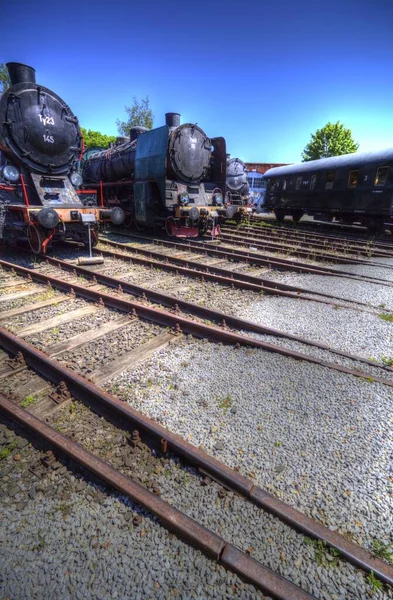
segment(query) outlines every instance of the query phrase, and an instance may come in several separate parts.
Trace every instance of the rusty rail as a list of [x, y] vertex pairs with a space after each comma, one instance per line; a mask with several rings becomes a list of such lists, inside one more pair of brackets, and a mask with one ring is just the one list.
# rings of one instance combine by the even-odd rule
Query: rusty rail
[[[211, 309], [141, 286], [123, 281], [105, 274], [74, 265], [53, 257], [45, 257], [48, 262], [58, 267], [93, 279], [99, 283], [115, 289], [121, 288], [123, 292], [144, 298], [148, 300], [176, 310], [180, 310], [186, 313], [208, 320], [223, 323], [232, 328], [288, 339], [325, 350], [330, 352], [374, 367], [393, 372], [393, 368], [379, 364], [373, 361], [332, 348], [327, 345], [261, 325], [247, 320], [241, 319], [220, 311]], [[337, 306], [336, 302], [330, 305]]]
[[95, 455], [56, 431], [45, 423], [19, 407], [0, 394], [0, 409], [9, 416], [41, 437], [62, 453], [71, 458], [101, 480], [125, 495], [157, 516], [163, 526], [194, 547], [198, 549], [212, 559], [245, 578], [265, 593], [279, 600], [308, 600], [315, 598], [302, 589], [263, 565], [217, 535], [123, 474]]
[[[246, 235], [246, 231], [242, 229], [238, 231], [226, 230], [220, 234], [220, 240], [241, 246], [248, 245], [252, 245], [258, 249], [274, 251], [281, 251], [296, 256], [317, 260], [322, 260], [344, 264], [386, 266], [380, 263], [371, 263], [366, 260], [337, 253], [344, 248], [330, 248], [303, 240], [283, 238], [277, 239], [277, 236], [273, 239], [269, 236], [252, 232]], [[382, 254], [383, 257], [390, 258], [389, 254]], [[382, 256], [377, 253], [372, 256]], [[356, 250], [351, 252], [356, 255]], [[328, 254], [325, 252], [331, 252], [334, 254]], [[344, 249], [349, 253], [352, 251]]]
[[372, 571], [384, 582], [393, 585], [393, 567], [374, 557], [366, 550], [278, 499], [253, 483], [253, 482], [178, 436], [110, 394], [100, 388], [16, 336], [0, 328], [0, 347], [13, 354], [22, 353], [27, 364], [48, 379], [56, 383], [64, 381], [72, 394], [83, 402], [98, 405], [99, 409], [108, 411], [119, 416], [125, 429], [142, 431], [146, 436], [154, 439], [160, 447], [164, 440], [167, 448], [185, 459], [192, 465], [203, 470], [222, 485], [240, 494], [304, 534], [324, 541], [330, 546], [338, 549], [348, 561], [366, 571]]
[[[280, 295], [285, 297], [298, 298], [329, 304], [337, 305], [337, 303], [308, 297], [307, 294], [316, 295], [322, 298], [340, 300], [353, 303], [353, 299], [347, 299], [342, 297], [306, 289], [298, 286], [294, 286], [242, 273], [234, 272], [224, 268], [207, 265], [186, 259], [165, 255], [161, 253], [139, 248], [131, 248], [119, 242], [114, 242], [105, 238], [99, 240], [104, 244], [127, 251], [133, 254], [120, 254], [100, 248], [101, 253], [106, 256], [127, 260], [132, 263], [153, 267], [195, 278], [201, 278], [242, 289], [247, 289], [258, 292], [262, 291], [268, 295]], [[359, 305], [370, 308], [370, 304], [363, 302], [355, 302]], [[150, 258], [142, 259], [134, 254], [145, 256]]]
[[239, 262], [244, 262], [251, 265], [266, 266], [270, 269], [285, 270], [301, 273], [311, 274], [326, 275], [372, 283], [377, 283], [384, 286], [392, 287], [393, 285], [383, 280], [353, 274], [342, 270], [338, 271], [325, 266], [311, 266], [304, 263], [273, 257], [263, 257], [256, 253], [232, 249], [218, 246], [210, 243], [194, 241], [189, 239], [183, 242], [177, 241], [175, 242], [159, 238], [151, 238], [138, 235], [132, 235], [124, 233], [116, 233], [116, 235], [132, 238], [136, 241], [141, 240], [147, 240], [152, 243], [196, 253], [206, 252], [206, 255], [221, 257], [227, 260]]
[[250, 233], [260, 238], [267, 238], [273, 241], [282, 239], [289, 242], [293, 241], [299, 243], [305, 242], [308, 246], [315, 246], [322, 249], [337, 248], [355, 254], [360, 254], [368, 256], [372, 252], [374, 256], [388, 258], [393, 256], [393, 247], [390, 245], [389, 250], [384, 250], [385, 246], [381, 247], [372, 245], [368, 241], [355, 240], [319, 234], [314, 232], [308, 232], [301, 230], [275, 227], [271, 226], [267, 227], [260, 227], [248, 225], [237, 226], [225, 224], [221, 229], [224, 233], [227, 231], [240, 233], [238, 232]]
[[[154, 308], [145, 306], [140, 303], [131, 301], [83, 286], [40, 273], [33, 270], [0, 260], [0, 265], [27, 276], [42, 283], [50, 283], [53, 287], [63, 291], [72, 292], [81, 297], [121, 311], [135, 313], [139, 316], [163, 326], [168, 326], [214, 342], [221, 342], [226, 344], [248, 346], [274, 352], [296, 360], [302, 360], [365, 379], [369, 378], [369, 374], [361, 370], [351, 369], [341, 365], [312, 357], [306, 354], [291, 350], [226, 330], [189, 319], [182, 316]], [[393, 381], [373, 376], [373, 380], [393, 388]]]

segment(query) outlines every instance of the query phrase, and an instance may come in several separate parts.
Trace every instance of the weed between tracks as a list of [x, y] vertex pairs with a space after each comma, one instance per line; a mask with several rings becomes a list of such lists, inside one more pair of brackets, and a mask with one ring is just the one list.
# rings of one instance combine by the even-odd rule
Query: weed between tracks
[[386, 313], [381, 313], [377, 316], [383, 320], [390, 322], [393, 322], [393, 315]]
[[3, 448], [0, 452], [0, 460], [4, 460], [9, 457], [12, 452], [17, 446], [17, 442], [15, 441], [8, 446], [9, 447]]
[[26, 408], [31, 405], [37, 402], [38, 401], [38, 397], [33, 394], [25, 397], [22, 401], [20, 405], [22, 408]]

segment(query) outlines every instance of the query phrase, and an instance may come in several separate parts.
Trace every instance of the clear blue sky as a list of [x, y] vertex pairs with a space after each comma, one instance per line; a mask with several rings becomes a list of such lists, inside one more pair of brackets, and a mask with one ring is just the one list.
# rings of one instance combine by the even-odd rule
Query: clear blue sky
[[328, 123], [339, 120], [351, 129], [362, 151], [393, 146], [393, 0], [273, 0], [267, 3], [260, 0], [182, 0], [97, 1], [0, 0], [0, 62], [16, 61], [32, 65], [36, 70], [37, 82], [51, 88], [67, 102], [84, 127], [115, 135], [117, 118], [125, 119], [124, 105], [131, 105], [133, 96], [140, 98], [148, 95], [155, 117], [154, 126], [164, 125], [164, 112], [181, 112], [183, 122], [197, 122], [209, 137], [225, 136], [230, 154], [252, 162], [297, 162], [312, 132]]

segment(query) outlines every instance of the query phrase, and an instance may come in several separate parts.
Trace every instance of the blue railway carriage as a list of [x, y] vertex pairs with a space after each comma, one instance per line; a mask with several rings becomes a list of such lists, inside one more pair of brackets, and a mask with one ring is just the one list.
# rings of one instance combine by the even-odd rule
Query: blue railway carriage
[[315, 218], [330, 221], [334, 220], [349, 224], [357, 223], [366, 226], [371, 234], [388, 229], [393, 232], [393, 148], [385, 150], [363, 153], [355, 153], [269, 169], [263, 176], [267, 183], [266, 208], [274, 212], [278, 221], [282, 221], [288, 214], [297, 223], [305, 213]]

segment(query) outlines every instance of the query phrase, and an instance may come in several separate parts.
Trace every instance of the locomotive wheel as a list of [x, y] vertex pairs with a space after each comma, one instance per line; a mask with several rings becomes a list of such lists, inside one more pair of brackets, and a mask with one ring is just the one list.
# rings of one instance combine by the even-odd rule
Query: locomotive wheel
[[284, 210], [280, 209], [275, 209], [274, 212], [276, 219], [278, 223], [282, 223], [284, 221], [286, 214]]
[[304, 213], [301, 211], [297, 211], [292, 214], [292, 219], [295, 224], [298, 224], [302, 217]]
[[41, 253], [43, 246], [43, 242], [46, 236], [42, 229], [38, 226], [34, 225], [33, 223], [29, 223], [27, 232], [29, 245], [32, 252], [37, 255]]

